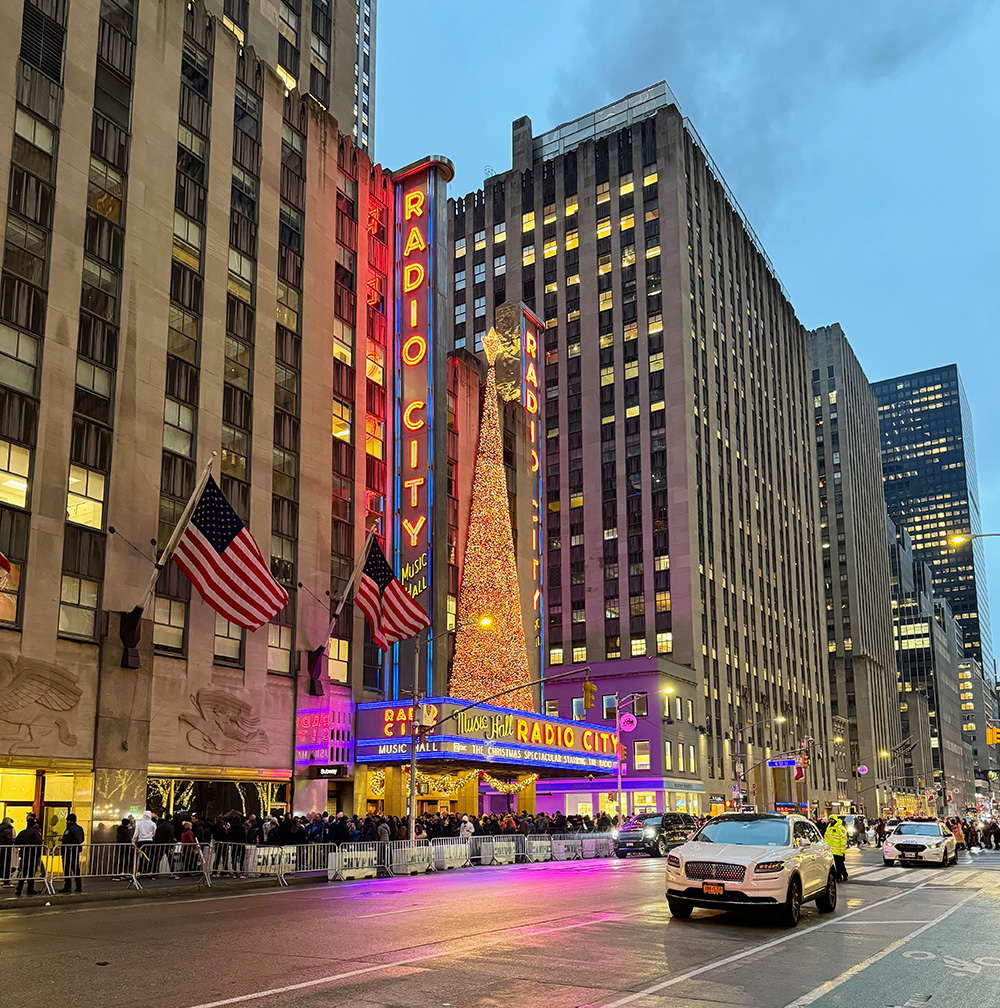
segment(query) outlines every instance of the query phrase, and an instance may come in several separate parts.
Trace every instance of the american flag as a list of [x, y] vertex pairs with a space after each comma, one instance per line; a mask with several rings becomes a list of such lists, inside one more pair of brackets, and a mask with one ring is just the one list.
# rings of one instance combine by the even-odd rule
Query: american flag
[[429, 623], [428, 615], [407, 593], [391, 569], [378, 543], [373, 538], [362, 570], [355, 601], [368, 620], [373, 642], [383, 650], [387, 650], [392, 644], [415, 635]]
[[0, 551], [0, 588], [4, 587], [11, 572], [12, 567], [10, 562], [4, 554]]
[[210, 606], [229, 621], [247, 629], [255, 630], [267, 622], [288, 603], [289, 595], [273, 577], [254, 538], [227, 501], [214, 479], [209, 478], [174, 553], [174, 561]]

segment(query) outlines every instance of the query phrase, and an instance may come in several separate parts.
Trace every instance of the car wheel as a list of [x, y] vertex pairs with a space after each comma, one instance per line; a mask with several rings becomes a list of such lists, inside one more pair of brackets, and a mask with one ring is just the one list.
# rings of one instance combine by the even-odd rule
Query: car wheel
[[677, 918], [684, 919], [691, 917], [693, 907], [689, 904], [668, 898], [668, 907], [672, 916]]
[[883, 861], [885, 866], [891, 866], [895, 864], [895, 860], [883, 857]]
[[628, 852], [620, 849], [615, 849], [615, 853], [616, 857], [621, 858], [625, 858], [628, 856]]
[[787, 927], [796, 927], [800, 918], [802, 893], [801, 884], [797, 878], [793, 878], [789, 885], [786, 900], [778, 915], [778, 920], [781, 925]]
[[836, 875], [832, 870], [829, 875], [826, 889], [816, 898], [816, 906], [820, 913], [831, 913], [835, 911], [837, 903], [837, 892]]
[[668, 851], [667, 845], [663, 837], [658, 837], [654, 850], [650, 853], [657, 857], [665, 857]]

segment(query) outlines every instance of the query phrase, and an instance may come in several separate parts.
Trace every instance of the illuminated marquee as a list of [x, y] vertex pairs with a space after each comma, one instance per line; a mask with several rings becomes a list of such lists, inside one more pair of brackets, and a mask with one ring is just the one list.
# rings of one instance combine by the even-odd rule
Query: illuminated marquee
[[[612, 773], [616, 771], [617, 740], [615, 733], [600, 725], [577, 722], [482, 704], [471, 707], [464, 701], [447, 698], [432, 698], [422, 705], [422, 722], [430, 729], [418, 750], [418, 758], [479, 762], [505, 763], [593, 773]], [[368, 763], [401, 762], [409, 759], [409, 743], [413, 714], [412, 705], [400, 702], [361, 704], [357, 709], [355, 761]]]
[[541, 515], [540, 504], [542, 496], [540, 463], [541, 443], [541, 432], [539, 402], [540, 349], [541, 323], [522, 305], [521, 317], [522, 377], [523, 396], [522, 400], [527, 416], [531, 472], [534, 477], [535, 492], [532, 501], [532, 565], [534, 625], [537, 647], [542, 648], [542, 629], [541, 610], [542, 588], [541, 539]]

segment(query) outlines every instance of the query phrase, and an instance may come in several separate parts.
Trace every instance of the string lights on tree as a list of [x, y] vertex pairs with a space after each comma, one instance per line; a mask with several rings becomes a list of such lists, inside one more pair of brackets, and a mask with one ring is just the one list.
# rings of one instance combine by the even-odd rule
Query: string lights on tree
[[[458, 600], [456, 644], [449, 695], [476, 702], [530, 679], [511, 522], [494, 364], [500, 347], [500, 337], [492, 328], [482, 342], [489, 364], [483, 404], [463, 574]], [[506, 707], [534, 711], [531, 689], [525, 686], [506, 695], [499, 701]], [[490, 625], [484, 628], [478, 623], [484, 613], [491, 617]]]

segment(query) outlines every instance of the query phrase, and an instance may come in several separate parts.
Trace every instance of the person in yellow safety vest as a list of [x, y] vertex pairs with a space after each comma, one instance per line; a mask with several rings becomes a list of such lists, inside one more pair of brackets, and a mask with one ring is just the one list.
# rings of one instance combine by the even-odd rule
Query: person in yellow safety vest
[[842, 820], [836, 816], [832, 816], [824, 834], [824, 839], [833, 853], [837, 874], [838, 881], [846, 881], [848, 877], [845, 865], [845, 857], [847, 845], [847, 832]]

